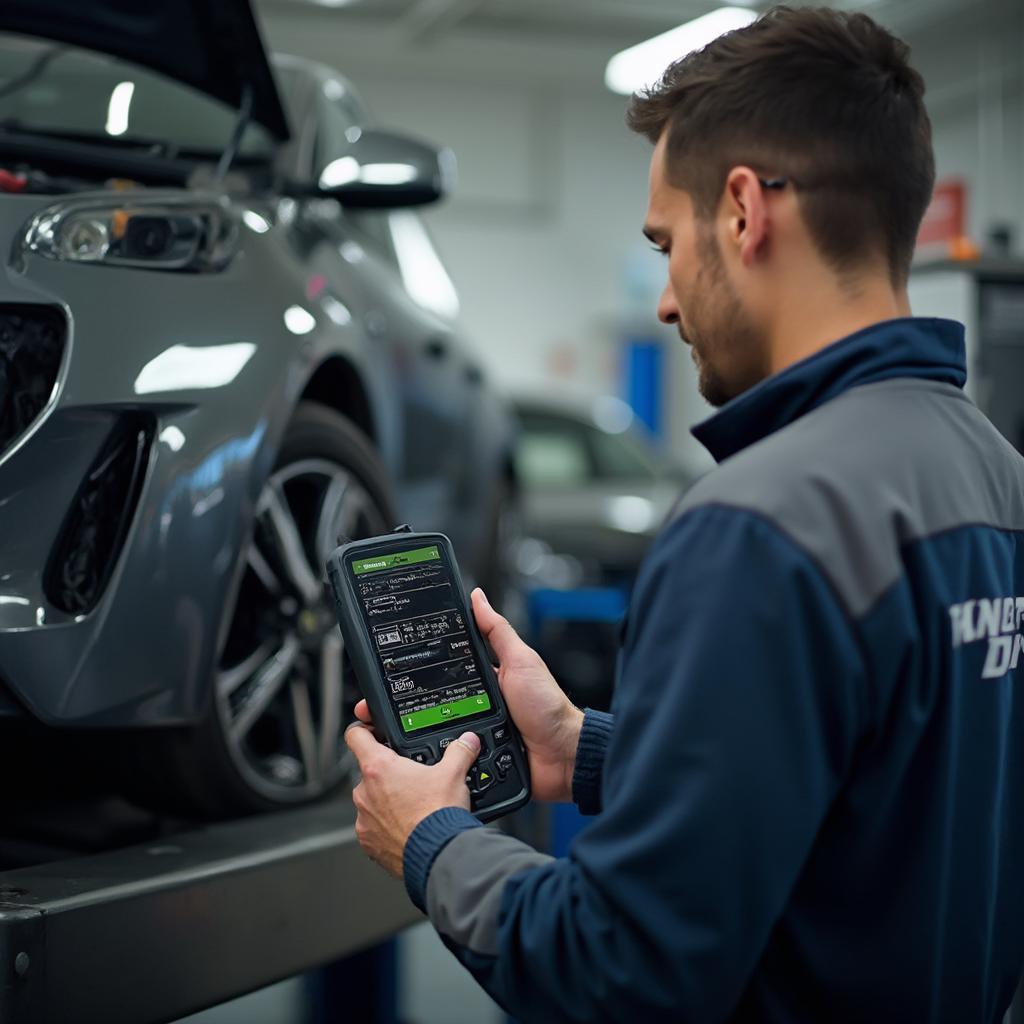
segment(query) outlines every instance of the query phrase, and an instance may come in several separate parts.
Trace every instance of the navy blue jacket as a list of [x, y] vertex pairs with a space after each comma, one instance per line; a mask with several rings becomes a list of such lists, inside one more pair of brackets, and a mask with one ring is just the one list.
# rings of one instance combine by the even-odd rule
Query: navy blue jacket
[[588, 713], [577, 757], [575, 799], [595, 816], [562, 860], [547, 858], [450, 807], [419, 824], [405, 851], [406, 885], [452, 949], [499, 1002], [521, 1021], [1000, 1021], [1024, 962], [1024, 675], [1024, 461], [965, 396], [963, 328], [948, 321], [907, 319], [882, 323], [837, 342], [743, 394], [694, 431], [721, 464], [691, 490], [643, 563], [625, 628], [613, 717]]

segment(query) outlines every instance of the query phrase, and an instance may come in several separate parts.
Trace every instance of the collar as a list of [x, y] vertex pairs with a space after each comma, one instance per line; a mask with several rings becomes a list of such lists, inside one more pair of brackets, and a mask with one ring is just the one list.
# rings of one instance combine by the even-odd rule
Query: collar
[[889, 379], [905, 377], [942, 382], [962, 388], [967, 380], [964, 326], [956, 321], [933, 318], [901, 318], [878, 323], [845, 337], [768, 378], [724, 405], [716, 414], [694, 427], [691, 432], [719, 462], [764, 438], [853, 387]]

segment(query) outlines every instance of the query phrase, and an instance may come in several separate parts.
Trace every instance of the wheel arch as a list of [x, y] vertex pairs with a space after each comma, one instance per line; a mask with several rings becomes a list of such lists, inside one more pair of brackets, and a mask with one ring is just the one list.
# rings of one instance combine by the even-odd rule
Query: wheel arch
[[343, 356], [333, 354], [320, 364], [307, 382], [298, 401], [312, 401], [330, 408], [344, 416], [354, 424], [376, 445], [379, 441], [377, 427], [368, 392], [358, 371], [352, 363]]

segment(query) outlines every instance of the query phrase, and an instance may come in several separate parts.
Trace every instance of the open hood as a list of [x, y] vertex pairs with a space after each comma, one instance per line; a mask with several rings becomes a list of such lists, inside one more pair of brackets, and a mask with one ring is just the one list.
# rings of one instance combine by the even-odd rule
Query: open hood
[[28, 0], [24, 2], [0, 1], [0, 29], [61, 42], [122, 58], [166, 75], [239, 108], [247, 85], [252, 91], [252, 118], [280, 139], [289, 137], [287, 122], [250, 5], [248, 0]]

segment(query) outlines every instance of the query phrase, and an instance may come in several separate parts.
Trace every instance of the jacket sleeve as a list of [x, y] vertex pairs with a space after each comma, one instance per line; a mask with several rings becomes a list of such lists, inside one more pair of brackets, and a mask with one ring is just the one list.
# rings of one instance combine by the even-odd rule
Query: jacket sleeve
[[449, 808], [420, 824], [406, 848], [407, 887], [453, 951], [508, 1013], [526, 1021], [716, 1021], [736, 1006], [851, 761], [861, 728], [865, 681], [854, 630], [818, 567], [772, 524], [744, 511], [716, 506], [695, 509], [671, 525], [659, 538], [634, 591], [614, 707], [615, 723], [601, 776], [603, 811], [576, 839], [567, 858], [557, 860], [538, 854], [512, 838], [481, 827], [463, 810], [456, 824], [436, 825]]

